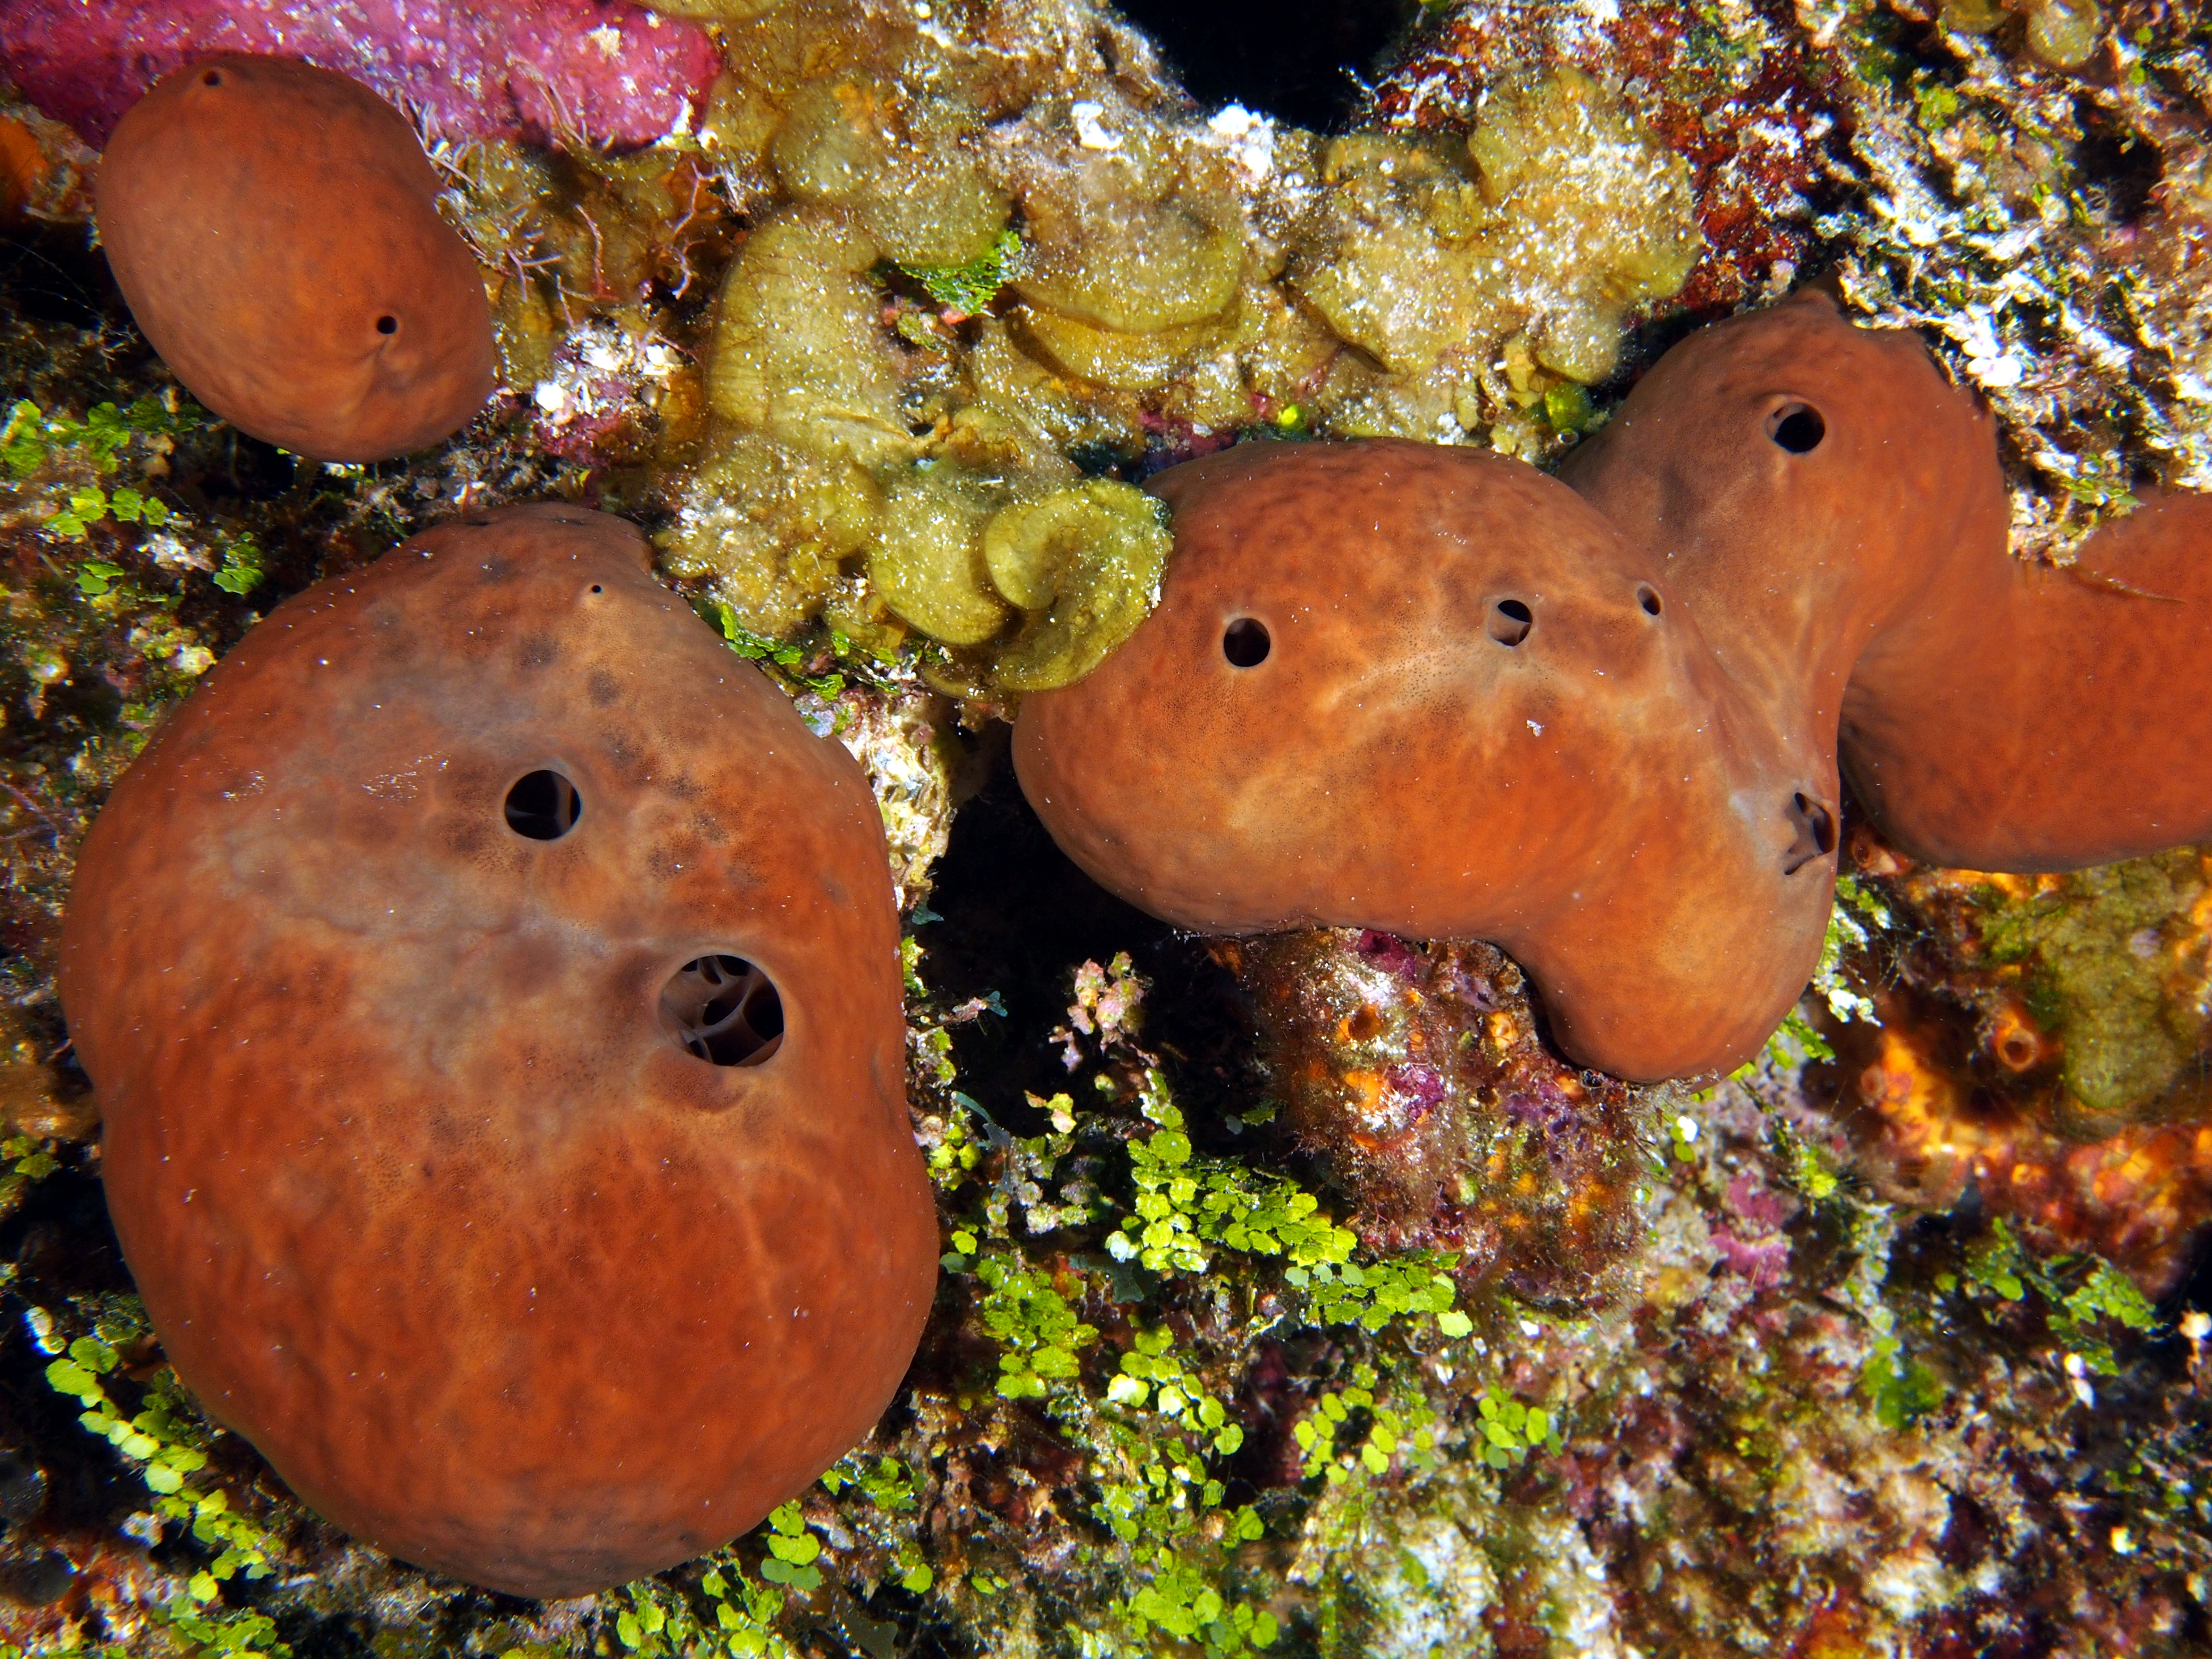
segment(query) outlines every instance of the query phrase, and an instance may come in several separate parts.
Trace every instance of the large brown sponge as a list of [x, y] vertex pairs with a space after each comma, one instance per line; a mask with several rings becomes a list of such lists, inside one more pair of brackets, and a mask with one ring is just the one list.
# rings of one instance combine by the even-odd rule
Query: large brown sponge
[[1249, 447], [1164, 472], [1152, 487], [1174, 507], [1176, 545], [1157, 612], [1088, 680], [1024, 701], [1014, 751], [1025, 790], [1058, 841], [1105, 885], [1173, 922], [1233, 933], [1321, 923], [1498, 942], [1530, 971], [1561, 1047], [1582, 1061], [1644, 1079], [1728, 1068], [1752, 1054], [1803, 989], [1819, 954], [1835, 872], [1838, 762], [1883, 831], [1917, 857], [1992, 871], [2070, 868], [2212, 836], [2212, 715], [2199, 667], [2212, 647], [2212, 500], [2168, 496], [2091, 538], [2073, 569], [2037, 568], [2011, 559], [1993, 421], [1908, 335], [1857, 329], [1818, 295], [1703, 331], [1666, 357], [1558, 482], [1513, 460], [1398, 443]]
[[1153, 486], [1174, 507], [1176, 545], [1158, 607], [1130, 640], [1077, 686], [1028, 697], [1018, 720], [1014, 755], [1025, 792], [1061, 846], [1102, 883], [1158, 916], [1209, 933], [1247, 933], [1315, 924], [1368, 926], [1419, 937], [1488, 938], [1514, 953], [1540, 987], [1559, 1037], [1577, 1057], [1627, 1075], [1668, 1075], [1757, 1047], [1815, 965], [1834, 872], [1833, 769], [1762, 742], [1758, 713], [1717, 668], [1695, 619], [1674, 598], [1665, 558], [1634, 546], [1567, 488], [1523, 464], [1483, 453], [1392, 441], [1331, 446], [1250, 445], [1164, 472]]
[[233, 53], [206, 59], [165, 76], [123, 118], [103, 155], [97, 182], [97, 225], [112, 270], [141, 330], [179, 380], [208, 408], [252, 435], [321, 460], [365, 461], [413, 452], [447, 436], [473, 416], [495, 386], [492, 329], [481, 276], [468, 248], [435, 211], [438, 179], [405, 118], [349, 77], [285, 58]]
[[318, 1511], [400, 1557], [519, 1595], [573, 1595], [661, 1569], [717, 1546], [798, 1492], [871, 1426], [900, 1382], [932, 1297], [937, 1248], [933, 1204], [905, 1109], [898, 930], [877, 807], [858, 765], [649, 576], [644, 540], [619, 520], [551, 505], [447, 524], [277, 608], [210, 674], [123, 779], [86, 840], [63, 938], [62, 991], [72, 1035], [104, 1106], [106, 1188], [130, 1266], [179, 1374]]

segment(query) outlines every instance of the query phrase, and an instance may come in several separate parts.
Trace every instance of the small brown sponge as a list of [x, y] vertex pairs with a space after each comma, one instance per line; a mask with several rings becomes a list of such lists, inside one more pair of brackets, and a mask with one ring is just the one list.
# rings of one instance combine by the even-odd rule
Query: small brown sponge
[[97, 186], [97, 226], [118, 283], [147, 339], [196, 398], [246, 433], [321, 460], [363, 461], [411, 453], [447, 437], [474, 416], [495, 386], [493, 334], [481, 276], [466, 246], [437, 214], [438, 179], [406, 119], [351, 78], [285, 58], [233, 53], [204, 60], [163, 77], [121, 120], [103, 154]]
[[128, 1261], [179, 1374], [318, 1511], [398, 1556], [518, 1595], [574, 1595], [662, 1569], [716, 1547], [802, 1489], [873, 1424], [902, 1377], [933, 1292], [935, 1214], [905, 1109], [899, 937], [877, 809], [860, 769], [648, 574], [644, 540], [626, 523], [575, 507], [541, 505], [434, 527], [356, 576], [330, 580], [283, 605], [213, 671], [119, 783], [85, 842], [64, 934], [62, 988], [71, 1032], [106, 1110], [105, 1183]]
[[1820, 947], [1835, 870], [1839, 766], [1882, 833], [1916, 858], [1983, 870], [2055, 870], [2095, 864], [2212, 836], [2212, 731], [2201, 666], [2212, 646], [2212, 497], [2166, 496], [2090, 538], [2070, 569], [2012, 560], [1993, 420], [1905, 334], [1855, 328], [1820, 295], [1707, 328], [1668, 354], [1556, 481], [1515, 460], [1400, 443], [1244, 447], [1163, 473], [1153, 488], [1175, 508], [1175, 547], [1158, 610], [1085, 682], [1024, 701], [1015, 740], [1023, 786], [1061, 846], [1107, 886], [1176, 923], [1218, 933], [1327, 923], [1499, 943], [1530, 972], [1562, 1048], [1583, 1062], [1642, 1079], [1728, 1068], [1751, 1054], [1803, 990]]

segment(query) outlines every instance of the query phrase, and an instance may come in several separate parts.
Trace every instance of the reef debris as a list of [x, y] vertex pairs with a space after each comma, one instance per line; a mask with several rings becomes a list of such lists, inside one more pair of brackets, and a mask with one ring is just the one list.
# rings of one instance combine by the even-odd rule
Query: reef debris
[[1608, 1273], [1644, 1236], [1652, 1181], [1650, 1150], [1668, 1139], [1650, 1097], [1601, 1074], [1573, 1069], [1544, 1048], [1520, 971], [1488, 945], [1421, 945], [1371, 931], [1317, 930], [1216, 944], [1214, 950], [1250, 996], [1268, 1070], [1268, 1105], [1247, 1120], [1280, 1114], [1280, 1131], [1349, 1200], [1347, 1224], [1379, 1250], [1447, 1249], [1456, 1257], [1455, 1277], [1471, 1290], [1494, 1276], [1522, 1300], [1559, 1309], [1595, 1304], [1608, 1292]]
[[[2000, 417], [2014, 543], [2023, 555], [2063, 561], [2103, 522], [2127, 513], [2142, 491], [2212, 489], [2212, 307], [2203, 277], [2208, 229], [2206, 88], [2212, 86], [2212, 58], [2195, 14], [2168, 9], [2118, 9], [2060, 0], [2057, 3], [1842, 6], [1830, 28], [1858, 46], [1850, 53], [1851, 180], [1865, 208], [1821, 221], [1843, 246], [1837, 274], [1854, 309], [1875, 320], [1923, 329], [1956, 378], [1986, 398]], [[1923, 52], [1898, 50], [1909, 30]]]
[[2070, 874], [2008, 875], [1921, 866], [1863, 828], [1853, 834], [1850, 860], [1893, 909], [1898, 929], [1863, 963], [1868, 1016], [1832, 1030], [1838, 1109], [1851, 1127], [1856, 1164], [1887, 1200], [1913, 1210], [1946, 1212], [1967, 1197], [2048, 1252], [2096, 1251], [2156, 1295], [2170, 1292], [2190, 1267], [2195, 1237], [2212, 1212], [2212, 1144], [2203, 1073], [2207, 1040], [2206, 875], [2201, 854], [2190, 848]]

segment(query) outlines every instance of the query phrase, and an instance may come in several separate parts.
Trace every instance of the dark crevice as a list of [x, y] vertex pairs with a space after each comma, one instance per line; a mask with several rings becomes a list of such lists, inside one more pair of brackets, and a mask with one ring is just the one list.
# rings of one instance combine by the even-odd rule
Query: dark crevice
[[1125, 0], [1119, 9], [1153, 40], [1190, 95], [1206, 108], [1234, 102], [1297, 126], [1323, 131], [1341, 128], [1363, 95], [1362, 82], [1420, 12], [1419, 0], [1218, 0], [1218, 3], [1192, 5], [1185, 0]]
[[[1010, 767], [1002, 767], [958, 815], [928, 905], [943, 918], [917, 930], [926, 954], [922, 972], [935, 1000], [949, 1006], [996, 992], [1006, 1015], [987, 1014], [951, 1027], [962, 1091], [1001, 1111], [1022, 1112], [1025, 1093], [1047, 1097], [1070, 1086], [1071, 1076], [1053, 1032], [1066, 1024], [1074, 971], [1085, 959], [1104, 963], [1125, 950], [1154, 988], [1145, 1002], [1144, 1046], [1171, 1062], [1178, 1097], [1201, 1135], [1222, 1110], [1252, 1103], [1260, 1087], [1240, 992], [1201, 939], [1192, 938], [1128, 905], [1092, 882], [1057, 848], [1022, 794]], [[1006, 1124], [1021, 1133], [1038, 1133], [1036, 1126]]]

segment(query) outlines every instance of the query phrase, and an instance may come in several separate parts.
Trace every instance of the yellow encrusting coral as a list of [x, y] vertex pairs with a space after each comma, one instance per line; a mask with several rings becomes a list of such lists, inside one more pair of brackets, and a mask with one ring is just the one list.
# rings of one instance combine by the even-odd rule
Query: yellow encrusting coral
[[1340, 428], [1364, 434], [1461, 438], [1489, 424], [1493, 445], [1540, 458], [1547, 433], [1538, 424], [1546, 391], [1560, 384], [1603, 380], [1617, 363], [1629, 309], [1680, 289], [1701, 250], [1686, 163], [1665, 151], [1596, 81], [1570, 68], [1538, 81], [1504, 86], [1486, 99], [1464, 148], [1430, 139], [1365, 133], [1333, 141], [1322, 155], [1326, 194], [1313, 213], [1292, 267], [1291, 285], [1336, 333], [1389, 372], [1382, 380], [1358, 386], [1357, 375], [1339, 375]]
[[1577, 390], [1612, 373], [1632, 309], [1678, 290], [1701, 250], [1687, 172], [1598, 80], [1568, 68], [1501, 85], [1465, 143], [1374, 136], [1327, 141], [1234, 108], [1194, 119], [1139, 42], [1073, 4], [984, 0], [931, 10], [834, 0], [708, 9], [744, 19], [701, 138], [753, 221], [725, 280], [704, 363], [713, 421], [675, 488], [661, 547], [673, 573], [702, 582], [749, 632], [781, 640], [819, 617], [880, 653], [915, 635], [938, 646], [932, 677], [946, 688], [999, 699], [1078, 678], [1143, 619], [1167, 541], [1149, 508], [1083, 476], [1154, 447], [1189, 453], [1247, 427], [1480, 442], [1540, 459], [1570, 441], [1588, 406]]

